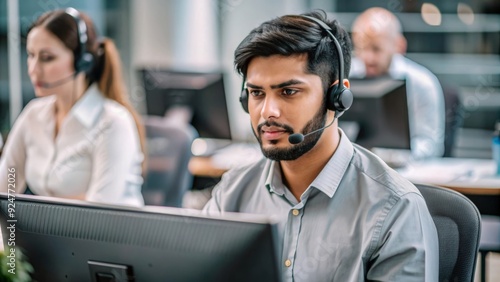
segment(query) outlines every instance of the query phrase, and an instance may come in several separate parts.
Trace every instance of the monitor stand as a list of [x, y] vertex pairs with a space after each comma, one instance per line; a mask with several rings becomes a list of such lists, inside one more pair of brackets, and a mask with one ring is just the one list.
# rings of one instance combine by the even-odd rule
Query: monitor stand
[[132, 267], [127, 265], [114, 264], [108, 263], [89, 260], [88, 263], [91, 278], [91, 282], [108, 282], [112, 281], [121, 282], [133, 282], [135, 281]]

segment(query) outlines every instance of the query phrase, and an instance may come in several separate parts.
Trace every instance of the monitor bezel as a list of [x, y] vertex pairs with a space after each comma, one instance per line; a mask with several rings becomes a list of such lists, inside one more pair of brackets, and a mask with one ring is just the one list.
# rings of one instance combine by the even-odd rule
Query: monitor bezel
[[[147, 258], [142, 258], [135, 251], [146, 250], [148, 251], [158, 245], [147, 246], [130, 244], [121, 246], [122, 242], [114, 234], [112, 239], [117, 241], [109, 242], [109, 235], [105, 240], [101, 241], [94, 238], [104, 235], [96, 233], [92, 239], [86, 237], [83, 239], [80, 237], [76, 238], [69, 230], [67, 236], [55, 235], [46, 230], [53, 230], [49, 225], [36, 227], [49, 234], [36, 234], [30, 231], [22, 230], [22, 225], [23, 215], [19, 213], [28, 206], [36, 209], [36, 206], [41, 206], [50, 207], [51, 211], [64, 209], [65, 214], [68, 210], [75, 209], [81, 209], [99, 213], [105, 219], [107, 214], [111, 213], [123, 216], [132, 215], [137, 216], [141, 219], [151, 217], [155, 219], [165, 217], [167, 221], [175, 218], [187, 226], [201, 222], [209, 227], [213, 222], [215, 227], [221, 227], [231, 231], [238, 226], [245, 226], [249, 228], [259, 228], [259, 236], [265, 236], [261, 239], [267, 241], [261, 245], [270, 243], [272, 247], [272, 251], [268, 253], [275, 257], [270, 259], [274, 265], [275, 269], [262, 269], [272, 275], [276, 275], [277, 282], [281, 274], [279, 269], [278, 258], [276, 230], [276, 221], [271, 217], [256, 214], [228, 213], [210, 215], [201, 213], [201, 211], [170, 207], [148, 206], [141, 208], [122, 206], [116, 206], [97, 203], [93, 203], [76, 200], [54, 198], [50, 197], [27, 195], [9, 195], [5, 193], [0, 193], [0, 215], [2, 227], [2, 234], [3, 238], [8, 238], [10, 231], [6, 229], [7, 217], [7, 209], [10, 198], [15, 203], [16, 215], [15, 219], [16, 231], [17, 247], [33, 246], [35, 238], [38, 242], [36, 249], [47, 249], [62, 248], [65, 250], [56, 250], [63, 253], [62, 255], [56, 254], [51, 256], [37, 257], [35, 261], [32, 261], [35, 267], [40, 264], [36, 261], [51, 261], [60, 266], [50, 270], [56, 278], [51, 281], [64, 281], [63, 277], [64, 275], [75, 278], [81, 276], [83, 272], [80, 270], [73, 272], [78, 274], [73, 274], [72, 269], [61, 269], [63, 264], [71, 265], [71, 260], [79, 261], [78, 268], [84, 267], [88, 268], [89, 274], [91, 270], [88, 265], [83, 266], [81, 262], [83, 260], [102, 263], [130, 266], [137, 272], [134, 273], [138, 276], [137, 267], [149, 267], [146, 263]], [[115, 254], [107, 254], [114, 259], [105, 260], [100, 254], [93, 257], [85, 257], [87, 252], [93, 253], [93, 250], [80, 249], [87, 245], [90, 246], [97, 246], [101, 249], [105, 249], [114, 250]], [[151, 269], [151, 274], [148, 273], [147, 281], [165, 281], [160, 272], [154, 273], [156, 271], [165, 267], [150, 261], [148, 264]], [[157, 257], [163, 254], [164, 249], [158, 249], [151, 252], [155, 252], [151, 257]], [[144, 259], [144, 265], [138, 266], [130, 262], [133, 261], [140, 261]], [[237, 262], [230, 262], [234, 267], [239, 268], [246, 267]], [[127, 252], [134, 249], [134, 258], [128, 258]], [[202, 260], [206, 260], [207, 256], [200, 258], [195, 258], [195, 263], [199, 263]], [[194, 271], [185, 268], [175, 268], [182, 272]], [[47, 277], [46, 270], [41, 277], [34, 276], [39, 280]], [[166, 234], [156, 234], [155, 238], [159, 236], [161, 242]], [[143, 281], [145, 271], [142, 271], [138, 281]], [[190, 255], [190, 253], [185, 256], [178, 256], [178, 260], [181, 261]], [[68, 246], [76, 242], [81, 243], [81, 246]], [[218, 276], [217, 280], [225, 281], [226, 277]], [[256, 255], [251, 253], [245, 253], [245, 256], [251, 257]], [[24, 249], [28, 256], [32, 254], [29, 249]], [[172, 272], [173, 277], [182, 277], [183, 273], [176, 276]], [[223, 275], [220, 270], [218, 274], [208, 274], [211, 275]], [[62, 256], [68, 261], [61, 262]], [[227, 277], [227, 282], [235, 278]], [[85, 278], [80, 278], [84, 281], [92, 281]], [[165, 261], [171, 262], [173, 258], [169, 258]], [[54, 216], [56, 221], [61, 218], [57, 216]], [[205, 271], [211, 273], [206, 266]], [[88, 221], [96, 218], [91, 216]], [[131, 239], [126, 242], [136, 242]], [[116, 259], [116, 258], [126, 257], [126, 259]], [[51, 219], [45, 219], [45, 223]], [[185, 281], [191, 281], [187, 277]], [[178, 240], [189, 240], [181, 238]], [[230, 244], [228, 241], [223, 244]], [[91, 223], [86, 222], [87, 226]], [[129, 236], [125, 234], [120, 236]], [[209, 237], [210, 233], [205, 235]], [[88, 214], [82, 213], [83, 216]], [[29, 238], [30, 242], [26, 243]], [[238, 254], [240, 257], [243, 253]], [[176, 228], [176, 232], [180, 232]], [[269, 236], [273, 236], [271, 240]], [[196, 249], [193, 253], [197, 253]], [[169, 256], [165, 253], [165, 257]], [[214, 260], [218, 259], [214, 256]]]

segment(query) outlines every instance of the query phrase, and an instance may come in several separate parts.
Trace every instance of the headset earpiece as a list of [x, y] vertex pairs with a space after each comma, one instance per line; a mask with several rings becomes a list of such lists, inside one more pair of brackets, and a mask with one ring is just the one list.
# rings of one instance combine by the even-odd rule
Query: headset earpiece
[[339, 83], [330, 87], [327, 91], [327, 107], [328, 109], [336, 112], [336, 116], [337, 118], [343, 114], [343, 112], [349, 109], [353, 102], [353, 95], [350, 89], [346, 88], [343, 83], [344, 77], [344, 61], [343, 56], [342, 49], [338, 41], [332, 32], [331, 28], [324, 22], [316, 18], [309, 16], [304, 16], [300, 16], [306, 18], [318, 24], [329, 36], [333, 42], [337, 51], [339, 63]]
[[249, 113], [248, 106], [248, 97], [249, 95], [248, 90], [245, 86], [246, 79], [244, 75], [243, 77], [243, 80], [241, 90], [240, 98], [239, 98], [241, 105], [243, 109], [246, 113]]
[[76, 73], [83, 72], [87, 74], [90, 73], [91, 70], [93, 66], [94, 58], [92, 54], [87, 52], [86, 52], [77, 60], [74, 62], [76, 63], [75, 67], [75, 71]]
[[343, 112], [349, 109], [353, 102], [353, 95], [350, 89], [345, 87], [344, 85], [339, 83], [331, 87], [328, 91], [327, 98], [328, 98], [327, 105], [327, 109], [338, 112]]
[[248, 108], [248, 89], [244, 88], [241, 92], [240, 98], [239, 98], [241, 105], [243, 109], [246, 113], [249, 113]]
[[86, 46], [88, 39], [87, 30], [87, 26], [84, 20], [80, 17], [80, 13], [75, 9], [70, 7], [65, 10], [65, 13], [72, 17], [76, 23], [78, 36], [78, 44], [79, 44], [78, 48], [79, 52], [75, 54], [74, 61], [75, 75], [81, 72], [88, 74], [91, 70], [93, 66], [94, 62], [94, 56], [90, 53], [86, 51]]

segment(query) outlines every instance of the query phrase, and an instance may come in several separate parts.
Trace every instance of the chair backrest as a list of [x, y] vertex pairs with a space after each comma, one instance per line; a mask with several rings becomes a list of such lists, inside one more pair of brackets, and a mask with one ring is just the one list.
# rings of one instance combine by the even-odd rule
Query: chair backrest
[[426, 202], [437, 229], [439, 241], [439, 281], [448, 281], [452, 282], [473, 281], [479, 244], [481, 229], [481, 219], [480, 214], [476, 206], [467, 198], [463, 195], [450, 189], [421, 184], [415, 184], [423, 196]]
[[148, 155], [147, 158], [147, 170], [144, 184], [142, 188], [142, 192], [146, 205], [155, 205], [181, 207], [184, 193], [192, 187], [193, 177], [187, 168], [192, 155], [191, 150], [191, 146], [193, 141], [198, 135], [197, 131], [189, 124], [161, 117], [151, 116], [144, 116], [143, 120], [146, 132], [147, 146]]

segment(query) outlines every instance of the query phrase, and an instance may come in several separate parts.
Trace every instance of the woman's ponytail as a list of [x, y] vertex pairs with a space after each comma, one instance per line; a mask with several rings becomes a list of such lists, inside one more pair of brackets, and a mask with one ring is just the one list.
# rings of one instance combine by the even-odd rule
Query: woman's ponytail
[[145, 175], [146, 169], [146, 157], [145, 130], [143, 124], [139, 115], [131, 104], [127, 95], [126, 88], [123, 79], [121, 62], [118, 51], [114, 43], [111, 39], [103, 38], [100, 43], [97, 54], [100, 67], [100, 73], [98, 81], [98, 87], [105, 97], [116, 101], [127, 109], [132, 115], [136, 124], [140, 139], [141, 149], [144, 156], [144, 160], [142, 165], [143, 175]]

